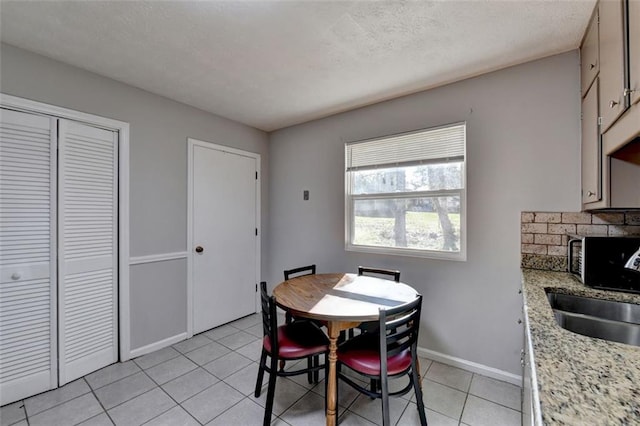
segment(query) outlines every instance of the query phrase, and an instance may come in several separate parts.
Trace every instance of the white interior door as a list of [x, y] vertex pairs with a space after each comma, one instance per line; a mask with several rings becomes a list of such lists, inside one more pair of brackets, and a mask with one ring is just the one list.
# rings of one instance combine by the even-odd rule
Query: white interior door
[[56, 276], [55, 243], [56, 194], [55, 189], [56, 163], [56, 119], [1, 108], [0, 113], [0, 405], [8, 403], [56, 387], [57, 383], [56, 355]]
[[257, 268], [256, 239], [256, 214], [257, 210], [256, 189], [257, 157], [226, 151], [221, 147], [204, 143], [190, 144], [192, 163], [192, 245], [193, 315], [193, 332], [198, 333], [255, 312], [256, 308], [256, 272]]
[[118, 139], [117, 132], [101, 129], [73, 121], [59, 120], [58, 232], [59, 282], [58, 288], [59, 338], [59, 380], [61, 385], [117, 361], [117, 228], [118, 195], [117, 190]]

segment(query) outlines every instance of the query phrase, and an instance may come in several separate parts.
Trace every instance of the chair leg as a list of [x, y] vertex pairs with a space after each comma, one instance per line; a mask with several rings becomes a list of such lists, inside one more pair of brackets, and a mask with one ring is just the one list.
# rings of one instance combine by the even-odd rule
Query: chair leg
[[381, 390], [382, 410], [382, 414], [383, 426], [391, 426], [390, 419], [389, 397], [388, 390], [388, 379], [385, 375], [384, 377], [380, 377], [379, 383]]
[[260, 396], [263, 379], [264, 374], [266, 365], [266, 361], [267, 353], [265, 349], [263, 347], [262, 351], [260, 361], [258, 374], [256, 382], [255, 393], [254, 393], [256, 398]]
[[279, 371], [283, 371], [285, 367], [285, 362], [284, 360], [280, 360], [279, 363]]
[[[372, 378], [370, 381], [370, 390], [373, 392], [377, 392], [379, 388], [378, 381], [377, 379]], [[371, 399], [376, 399], [372, 397]]]
[[268, 388], [267, 399], [265, 409], [265, 413], [263, 421], [263, 426], [269, 426], [271, 422], [271, 417], [274, 399], [275, 393], [275, 388], [277, 376], [276, 370], [277, 362], [277, 358], [273, 357], [271, 361], [271, 372], [269, 378], [269, 383]]
[[[319, 383], [319, 370], [315, 370], [317, 371], [314, 371], [314, 382], [315, 384]], [[319, 361], [319, 355], [316, 355], [314, 358], [314, 368], [318, 368], [320, 364]]]
[[415, 392], [417, 408], [419, 412], [420, 424], [422, 426], [427, 426], [427, 422], [425, 413], [425, 409], [423, 399], [422, 387], [420, 381], [420, 376], [416, 368], [420, 364], [412, 366], [412, 380]]
[[308, 371], [307, 373], [308, 383], [311, 384], [313, 383], [313, 373], [311, 370], [313, 367], [314, 362], [313, 361], [313, 357], [311, 356], [310, 355], [307, 359], [307, 363]]

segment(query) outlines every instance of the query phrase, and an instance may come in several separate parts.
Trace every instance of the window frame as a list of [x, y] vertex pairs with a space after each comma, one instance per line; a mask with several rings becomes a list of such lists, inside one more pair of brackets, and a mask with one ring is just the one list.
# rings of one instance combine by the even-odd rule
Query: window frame
[[[348, 142], [344, 143], [345, 156], [345, 251], [424, 258], [459, 261], [467, 261], [467, 240], [466, 236], [467, 208], [466, 204], [467, 192], [467, 157], [466, 153], [467, 137], [467, 125], [466, 121], [415, 130], [407, 132]], [[349, 145], [370, 141], [377, 140], [450, 127], [464, 125], [464, 143], [461, 170], [462, 176], [460, 189], [447, 189], [423, 191], [410, 191], [387, 193], [361, 194], [352, 194], [353, 172], [348, 170], [347, 157], [346, 153]], [[354, 207], [357, 200], [385, 200], [396, 199], [431, 198], [440, 196], [460, 196], [460, 243], [459, 251], [453, 252], [402, 247], [380, 246], [353, 244], [352, 239], [355, 223]], [[412, 167], [409, 163], [401, 167]]]

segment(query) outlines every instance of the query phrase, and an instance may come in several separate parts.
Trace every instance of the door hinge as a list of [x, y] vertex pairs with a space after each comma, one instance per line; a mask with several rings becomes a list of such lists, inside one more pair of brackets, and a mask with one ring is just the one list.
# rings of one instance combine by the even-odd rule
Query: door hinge
[[597, 120], [597, 125], [600, 126], [602, 125], [602, 116], [599, 116]]
[[258, 292], [258, 285], [256, 282], [255, 287], [255, 291]]
[[255, 178], [257, 181], [258, 177], [258, 173], [256, 170], [255, 174]]
[[259, 229], [255, 228], [255, 233], [256, 237], [258, 234], [258, 230]]

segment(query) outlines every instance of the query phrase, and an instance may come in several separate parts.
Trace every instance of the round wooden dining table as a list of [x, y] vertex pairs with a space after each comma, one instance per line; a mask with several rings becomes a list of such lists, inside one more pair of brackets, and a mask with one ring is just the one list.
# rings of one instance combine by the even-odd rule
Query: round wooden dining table
[[327, 426], [335, 426], [337, 403], [336, 397], [337, 381], [336, 368], [337, 352], [337, 342], [340, 332], [354, 327], [365, 321], [377, 321], [379, 317], [379, 310], [391, 308], [415, 300], [418, 294], [413, 288], [406, 284], [379, 278], [346, 273], [334, 273], [330, 274], [316, 274], [297, 277], [280, 283], [273, 291], [277, 305], [296, 316], [319, 320], [326, 323], [330, 342], [328, 358], [329, 366], [327, 389], [327, 405], [326, 422]]

